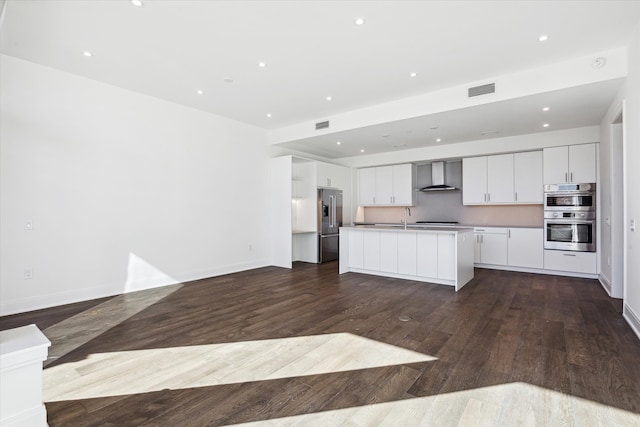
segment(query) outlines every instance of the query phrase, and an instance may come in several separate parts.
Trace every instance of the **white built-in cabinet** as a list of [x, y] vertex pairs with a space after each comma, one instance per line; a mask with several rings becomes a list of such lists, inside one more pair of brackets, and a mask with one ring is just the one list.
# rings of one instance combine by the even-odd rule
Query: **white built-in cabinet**
[[509, 266], [534, 268], [543, 269], [543, 260], [544, 230], [541, 228], [508, 228], [508, 240], [507, 245], [508, 249], [507, 260]]
[[351, 223], [351, 173], [349, 168], [294, 156], [284, 156], [271, 159], [270, 171], [271, 203], [270, 227], [273, 259], [271, 264], [282, 267], [291, 268], [293, 261], [301, 261], [314, 263], [318, 261], [318, 244], [317, 223], [318, 207], [317, 200], [319, 187], [337, 188], [343, 190], [343, 223]]
[[507, 265], [507, 249], [508, 229], [495, 227], [474, 228], [475, 239], [474, 256], [474, 262], [482, 264]]
[[403, 164], [399, 165], [386, 166], [358, 169], [358, 204], [362, 206], [415, 206], [416, 202], [416, 192], [415, 188], [416, 174], [416, 166], [412, 164]]
[[413, 279], [455, 285], [458, 290], [473, 277], [473, 267], [471, 257], [472, 246], [471, 233], [431, 232], [419, 232], [363, 229], [351, 229], [341, 229], [341, 238], [347, 238], [348, 251], [347, 264], [345, 270]]
[[596, 143], [585, 144], [545, 148], [543, 151], [544, 177], [544, 184], [571, 183], [592, 183], [596, 182]]
[[511, 228], [495, 227], [474, 228], [475, 240], [474, 263], [481, 264], [543, 269], [543, 240], [544, 236], [542, 228], [525, 228], [515, 227]]
[[336, 188], [345, 191], [346, 187], [350, 187], [350, 169], [342, 166], [321, 162], [315, 162], [316, 168], [316, 172], [317, 186], [323, 188]]
[[463, 159], [463, 204], [468, 205], [499, 204], [539, 204], [543, 202], [542, 191], [543, 187], [542, 172], [543, 168], [541, 151], [513, 153], [498, 155], [476, 157]]
[[544, 268], [547, 270], [563, 271], [567, 272], [589, 274], [596, 274], [597, 268], [596, 252], [582, 252], [570, 251], [548, 250], [544, 250]]

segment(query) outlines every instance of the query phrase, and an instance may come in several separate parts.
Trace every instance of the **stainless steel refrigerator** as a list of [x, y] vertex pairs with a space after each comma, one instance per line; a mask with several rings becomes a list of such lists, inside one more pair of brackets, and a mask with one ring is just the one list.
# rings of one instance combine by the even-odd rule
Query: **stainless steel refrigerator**
[[339, 253], [339, 227], [342, 226], [342, 206], [343, 198], [341, 190], [327, 189], [318, 189], [318, 240], [319, 244], [318, 253], [318, 263], [321, 263], [338, 259]]

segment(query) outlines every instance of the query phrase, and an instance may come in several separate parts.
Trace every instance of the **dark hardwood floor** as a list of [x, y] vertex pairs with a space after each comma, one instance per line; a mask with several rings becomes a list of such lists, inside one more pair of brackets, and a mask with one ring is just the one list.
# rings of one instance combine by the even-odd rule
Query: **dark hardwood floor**
[[[473, 280], [458, 293], [446, 286], [350, 273], [338, 276], [336, 262], [319, 265], [297, 263], [292, 270], [270, 267], [187, 283], [183, 287], [51, 363], [50, 368], [98, 353], [271, 339], [345, 332], [436, 357], [434, 361], [279, 379], [46, 403], [50, 426], [196, 425], [220, 425], [263, 420], [474, 389], [490, 386], [522, 382], [640, 414], [640, 342], [621, 316], [622, 302], [609, 298], [596, 280], [477, 269]], [[109, 299], [95, 301], [0, 318], [0, 330], [35, 323], [42, 329]]]

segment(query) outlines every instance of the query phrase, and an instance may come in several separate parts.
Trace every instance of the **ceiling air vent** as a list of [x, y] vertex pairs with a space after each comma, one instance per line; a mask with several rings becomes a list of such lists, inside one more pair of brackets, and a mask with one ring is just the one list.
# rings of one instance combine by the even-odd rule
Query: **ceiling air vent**
[[317, 130], [322, 129], [329, 128], [329, 121], [325, 121], [323, 122], [319, 122], [315, 124], [315, 129]]
[[490, 83], [492, 84], [488, 84], [474, 87], [468, 89], [468, 97], [472, 97], [493, 93], [495, 92], [495, 83]]

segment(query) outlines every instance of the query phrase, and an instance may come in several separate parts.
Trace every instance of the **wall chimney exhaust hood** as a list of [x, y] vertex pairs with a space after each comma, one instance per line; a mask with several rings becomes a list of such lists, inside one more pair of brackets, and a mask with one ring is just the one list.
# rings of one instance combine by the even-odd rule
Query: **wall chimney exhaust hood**
[[432, 162], [431, 166], [432, 178], [432, 185], [421, 188], [420, 191], [427, 192], [436, 191], [459, 190], [455, 187], [451, 186], [445, 184], [445, 178], [444, 180], [445, 172], [444, 168], [445, 162], [443, 161], [438, 161], [436, 162]]

